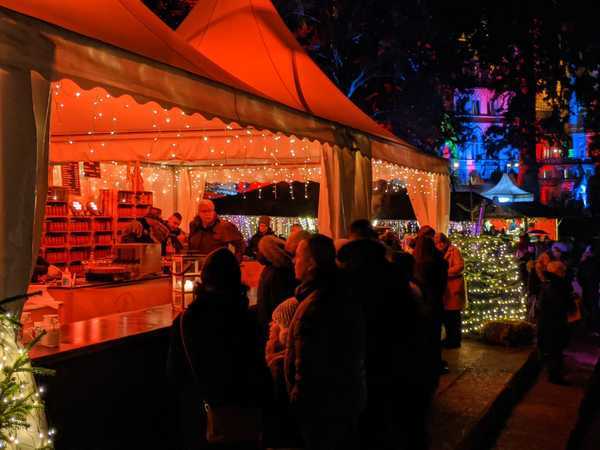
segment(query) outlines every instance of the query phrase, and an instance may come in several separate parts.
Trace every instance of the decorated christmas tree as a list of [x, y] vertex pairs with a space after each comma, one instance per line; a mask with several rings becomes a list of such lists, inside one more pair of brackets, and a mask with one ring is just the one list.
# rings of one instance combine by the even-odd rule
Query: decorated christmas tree
[[463, 332], [468, 333], [479, 333], [486, 322], [505, 319], [509, 320], [524, 319], [526, 314], [526, 297], [523, 284], [520, 279], [517, 262], [510, 245], [498, 237], [490, 236], [475, 236], [453, 235], [451, 240], [460, 250], [465, 261], [465, 276], [467, 284], [468, 305], [463, 314]]
[[18, 343], [17, 334], [21, 325], [8, 313], [0, 312], [0, 448], [14, 450], [53, 450], [53, 430], [48, 430], [46, 422], [41, 394], [43, 389], [38, 389], [33, 375], [51, 375], [52, 371], [30, 366], [29, 350], [40, 340], [40, 335], [24, 348]]

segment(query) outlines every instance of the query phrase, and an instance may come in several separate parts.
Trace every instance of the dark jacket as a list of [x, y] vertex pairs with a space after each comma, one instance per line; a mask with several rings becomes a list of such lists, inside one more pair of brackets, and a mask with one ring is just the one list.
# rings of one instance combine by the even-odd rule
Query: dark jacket
[[260, 259], [265, 265], [261, 273], [257, 290], [257, 315], [258, 325], [265, 342], [266, 340], [271, 316], [275, 308], [285, 300], [293, 296], [297, 283], [295, 279], [293, 266], [290, 258], [288, 263], [280, 266], [278, 262], [272, 263], [262, 258]]
[[422, 327], [417, 316], [417, 305], [409, 286], [409, 274], [401, 271], [405, 268], [398, 264], [389, 262], [386, 258], [386, 249], [379, 242], [370, 240], [356, 240], [344, 245], [338, 253], [338, 260], [341, 264], [348, 284], [355, 302], [361, 304], [364, 312], [366, 332], [366, 354], [367, 384], [370, 393], [373, 388], [387, 390], [387, 396], [391, 394], [390, 390], [398, 391], [404, 388], [398, 381], [411, 375], [415, 370], [408, 371], [404, 365], [389, 356], [393, 354], [403, 354], [402, 360], [411, 359], [408, 354], [415, 349], [414, 337], [417, 327]]
[[300, 303], [290, 325], [285, 366], [286, 381], [291, 404], [302, 418], [351, 417], [357, 417], [365, 407], [366, 400], [365, 345], [365, 331], [360, 305], [352, 302], [347, 287], [343, 286], [339, 274], [315, 274], [310, 280], [303, 283], [296, 289], [296, 297]]
[[[211, 404], [242, 404], [255, 401], [252, 394], [257, 392], [256, 386], [257, 380], [261, 380], [259, 355], [254, 346], [254, 330], [248, 311], [248, 301], [244, 292], [233, 296], [210, 292], [201, 287], [195, 292], [196, 298], [189, 308], [175, 319], [172, 326], [168, 362], [168, 373], [174, 385], [181, 389], [196, 393], [199, 398], [207, 401]], [[187, 360], [180, 336], [180, 322], [183, 316], [186, 344], [197, 376], [195, 380]]]
[[573, 311], [574, 305], [571, 286], [565, 278], [560, 278], [552, 274], [546, 274], [547, 281], [543, 282], [536, 305], [537, 309], [537, 324], [538, 346], [543, 353], [553, 353], [562, 351], [568, 343], [569, 337], [568, 316], [569, 312]]
[[208, 254], [219, 248], [225, 247], [229, 244], [234, 245], [236, 257], [241, 261], [244, 251], [244, 242], [243, 237], [235, 225], [227, 221], [217, 219], [209, 227], [204, 227], [200, 218], [196, 217], [190, 224], [189, 245], [189, 249], [204, 254]]
[[286, 353], [285, 348], [279, 343], [279, 333], [270, 332], [268, 341], [266, 346], [265, 357], [266, 362], [271, 374], [272, 386], [270, 401], [265, 405], [264, 416], [263, 445], [268, 448], [302, 448], [303, 444], [296, 423], [296, 419], [290, 409], [285, 378], [284, 366]]
[[415, 280], [423, 294], [421, 306], [422, 316], [424, 327], [427, 331], [423, 346], [424, 350], [422, 359], [425, 370], [423, 381], [433, 391], [437, 388], [442, 360], [441, 341], [442, 319], [444, 312], [443, 298], [447, 287], [448, 264], [440, 254], [433, 259], [415, 262]]
[[600, 258], [595, 256], [591, 256], [580, 263], [577, 277], [578, 281], [582, 288], [582, 292], [583, 300], [590, 305], [594, 302], [598, 301], [599, 294], [598, 292], [600, 284]]
[[179, 238], [179, 237], [183, 231], [178, 228], [174, 230], [169, 229], [169, 233], [168, 238], [161, 242], [161, 249], [163, 257], [167, 254], [167, 245], [170, 244], [173, 248], [176, 253], [180, 253], [183, 251], [184, 247]]
[[422, 290], [426, 308], [435, 320], [440, 320], [444, 310], [443, 298], [446, 291], [448, 280], [448, 265], [441, 255], [431, 260], [415, 262], [415, 279], [417, 283]]

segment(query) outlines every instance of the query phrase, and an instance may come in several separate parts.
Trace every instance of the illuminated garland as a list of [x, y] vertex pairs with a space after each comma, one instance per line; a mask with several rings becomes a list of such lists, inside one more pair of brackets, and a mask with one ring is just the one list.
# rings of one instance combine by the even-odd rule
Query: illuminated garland
[[37, 388], [33, 375], [48, 375], [54, 372], [32, 366], [28, 354], [30, 350], [39, 340], [41, 336], [34, 340], [23, 349], [17, 342], [16, 335], [20, 325], [8, 314], [0, 314], [0, 449], [23, 449], [49, 450], [54, 448], [52, 440], [54, 431], [47, 428], [41, 394], [44, 388]]
[[[271, 222], [270, 226], [275, 235], [285, 237], [289, 236], [292, 225], [299, 224], [306, 230], [310, 232], [317, 232], [317, 219], [312, 217], [282, 217], [270, 216]], [[257, 232], [259, 216], [227, 215], [220, 215], [219, 217], [236, 225], [246, 240], [248, 240]]]
[[523, 284], [520, 280], [517, 262], [509, 245], [500, 238], [491, 236], [468, 236], [456, 234], [451, 237], [452, 243], [459, 248], [465, 261], [465, 273], [468, 295], [468, 305], [463, 314], [463, 332], [468, 333], [479, 333], [486, 322], [504, 319], [524, 319], [526, 314], [526, 297]]

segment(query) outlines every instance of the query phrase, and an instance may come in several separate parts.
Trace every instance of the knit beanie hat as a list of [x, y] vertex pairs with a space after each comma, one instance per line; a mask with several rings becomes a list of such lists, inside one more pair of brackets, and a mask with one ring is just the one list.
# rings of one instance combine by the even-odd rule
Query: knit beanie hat
[[285, 243], [284, 241], [274, 236], [268, 235], [259, 240], [258, 249], [259, 254], [275, 267], [292, 267], [292, 260], [284, 249]]
[[291, 322], [299, 303], [296, 298], [293, 297], [286, 300], [277, 306], [274, 310], [272, 314], [272, 320], [276, 323], [283, 328], [289, 328]]
[[291, 255], [295, 255], [297, 247], [301, 241], [307, 239], [311, 237], [311, 235], [308, 231], [304, 230], [300, 230], [291, 234], [288, 238], [285, 244], [285, 250]]
[[258, 222], [260, 226], [260, 224], [264, 224], [268, 227], [270, 227], [270, 224], [271, 220], [269, 216], [260, 216]]

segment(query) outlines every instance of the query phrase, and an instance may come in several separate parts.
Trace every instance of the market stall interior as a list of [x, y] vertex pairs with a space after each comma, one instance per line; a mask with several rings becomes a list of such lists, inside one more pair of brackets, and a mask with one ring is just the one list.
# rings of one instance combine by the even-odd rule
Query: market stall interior
[[[82, 273], [84, 261], [100, 260], [120, 253], [116, 247], [123, 229], [154, 206], [168, 213], [180, 211], [185, 226], [193, 217], [207, 183], [319, 183], [318, 222], [320, 231], [335, 237], [343, 236], [352, 219], [370, 216], [372, 179], [399, 180], [406, 187], [418, 220], [445, 230], [448, 220], [448, 182], [446, 161], [423, 154], [380, 127], [350, 102], [304, 53], [269, 1], [200, 3], [176, 32], [167, 28], [141, 4], [113, 1], [110, 17], [88, 15], [94, 5], [74, 3], [57, 15], [51, 1], [35, 8], [28, 2], [3, 2], [12, 9], [55, 23], [59, 26], [169, 64], [153, 62], [6, 10], [4, 17], [20, 24], [13, 32], [37, 31], [46, 46], [44, 58], [24, 62], [48, 76], [33, 84], [34, 94], [49, 94], [49, 128], [36, 121], [39, 134], [49, 133], [49, 146], [38, 145], [37, 177], [33, 186], [39, 215], [47, 181], [40, 178], [47, 157], [49, 194], [46, 206], [41, 237], [42, 253], [49, 262]], [[223, 17], [246, 29], [248, 33], [229, 33]], [[126, 37], [112, 32], [115, 21], [119, 23]], [[69, 315], [74, 321], [83, 318], [74, 311]], [[41, 51], [30, 42], [32, 55]], [[34, 253], [38, 240], [34, 231]]]

